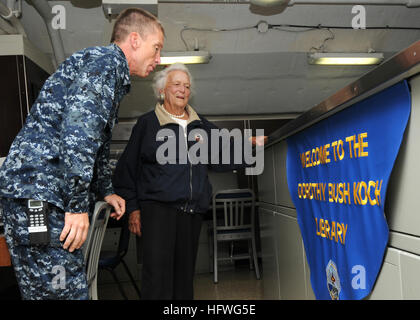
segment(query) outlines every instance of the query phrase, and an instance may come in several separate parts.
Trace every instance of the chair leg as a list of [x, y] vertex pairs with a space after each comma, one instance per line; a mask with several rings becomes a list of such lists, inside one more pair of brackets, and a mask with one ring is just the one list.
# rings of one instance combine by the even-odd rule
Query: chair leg
[[92, 281], [92, 282], [89, 288], [89, 299], [92, 300], [98, 300], [97, 282], [97, 274], [96, 274]]
[[256, 277], [259, 281], [260, 278], [260, 275], [258, 262], [258, 258], [257, 254], [255, 238], [253, 236], [252, 241], [252, 245], [253, 255], [255, 270]]
[[121, 261], [131, 281], [139, 297], [140, 300], [141, 298], [141, 293], [128, 267], [123, 259]]
[[252, 255], [252, 240], [250, 239], [248, 239], [248, 248], [249, 260], [248, 258], [249, 262], [249, 266], [250, 270], [253, 270], [254, 269]]
[[125, 300], [129, 300], [128, 299], [123, 288], [122, 287], [122, 286], [118, 279], [114, 270], [112, 269], [106, 269], [110, 271], [113, 277], [115, 282], [117, 283], [119, 290], [121, 294]]
[[214, 268], [213, 266], [214, 272], [214, 283], [218, 283], [218, 274], [217, 257], [217, 241], [215, 236], [214, 239], [213, 252]]
[[209, 260], [209, 269], [211, 273], [214, 272], [213, 265], [213, 244], [212, 231], [209, 231], [208, 234], [208, 238]]

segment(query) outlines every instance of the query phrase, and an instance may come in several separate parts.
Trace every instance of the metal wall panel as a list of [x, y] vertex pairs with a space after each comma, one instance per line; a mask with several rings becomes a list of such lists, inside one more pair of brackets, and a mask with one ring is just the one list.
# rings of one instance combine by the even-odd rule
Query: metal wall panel
[[407, 300], [414, 299], [420, 299], [420, 279], [417, 275], [420, 268], [420, 256], [397, 249], [389, 247], [386, 252], [383, 265], [371, 295], [367, 298], [374, 300], [378, 299], [382, 300], [387, 299], [394, 299], [392, 300], [403, 299]]
[[401, 276], [401, 283], [403, 294], [403, 299], [409, 300], [412, 299], [420, 299], [420, 277], [418, 276], [420, 268], [420, 256], [400, 251]]
[[275, 217], [276, 223], [278, 242], [279, 271], [280, 285], [280, 291], [281, 299], [287, 300], [294, 299], [306, 299], [305, 268], [304, 266], [305, 262], [304, 260], [302, 240], [299, 227], [296, 218], [282, 213], [278, 213]]
[[396, 162], [391, 177], [388, 187], [385, 212], [387, 217], [390, 229], [396, 231], [416, 236], [420, 236], [420, 216], [418, 213], [418, 192], [420, 189], [420, 171], [418, 167], [418, 160], [420, 157], [420, 145], [417, 140], [420, 135], [420, 76], [417, 76], [410, 80], [411, 93], [412, 97], [412, 108], [404, 139]]
[[372, 300], [387, 300], [391, 299], [393, 300], [402, 299], [402, 293], [400, 277], [400, 273], [399, 250], [398, 250], [389, 247], [386, 251], [383, 264], [380, 272], [378, 276], [374, 287], [370, 295], [365, 299]]
[[276, 204], [283, 206], [294, 208], [295, 207], [289, 193], [287, 178], [286, 162], [287, 156], [287, 144], [285, 140], [274, 146], [274, 158], [275, 174], [276, 196]]
[[[305, 289], [306, 299], [309, 300], [315, 300], [315, 295], [312, 288], [310, 277], [310, 269], [307, 260], [305, 250], [303, 250], [303, 259], [305, 263], [304, 262], [305, 281], [306, 288]], [[302, 246], [304, 247], [303, 243], [303, 239], [302, 242]]]
[[258, 176], [258, 191], [259, 201], [274, 204], [276, 203], [276, 196], [275, 173], [275, 168], [273, 158], [274, 149], [272, 147], [264, 150], [264, 170], [262, 174]]
[[280, 299], [280, 290], [278, 256], [278, 245], [275, 233], [276, 226], [275, 215], [273, 211], [262, 208], [259, 209], [260, 225], [261, 248], [262, 270], [263, 292], [263, 298], [267, 300], [276, 300]]

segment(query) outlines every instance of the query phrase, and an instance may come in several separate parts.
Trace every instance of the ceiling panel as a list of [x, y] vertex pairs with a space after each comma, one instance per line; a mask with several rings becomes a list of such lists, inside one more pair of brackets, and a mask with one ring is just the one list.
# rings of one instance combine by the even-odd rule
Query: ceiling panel
[[[196, 94], [191, 100], [191, 104], [200, 112], [207, 115], [230, 114], [251, 114], [301, 112], [309, 109], [373, 68], [371, 67], [326, 67], [307, 65], [307, 53], [324, 44], [324, 50], [328, 52], [366, 52], [371, 49], [384, 53], [387, 58], [420, 39], [420, 30], [346, 30], [332, 29], [334, 39], [324, 41], [333, 35], [327, 30], [314, 30], [303, 32], [289, 32], [303, 29], [288, 29], [286, 30], [270, 30], [266, 33], [259, 33], [256, 29], [224, 32], [194, 31], [185, 31], [183, 35], [190, 49], [197, 38], [201, 50], [208, 50], [214, 56], [208, 65], [191, 65], [190, 70], [194, 77]], [[247, 27], [256, 25], [259, 21], [264, 20], [271, 24], [318, 25], [351, 26], [351, 5], [296, 5], [286, 8], [281, 14], [275, 11], [262, 14], [253, 13], [248, 4], [225, 4], [161, 3], [158, 7], [158, 16], [166, 30], [164, 51], [181, 51], [186, 49], [179, 32], [186, 26], [211, 29]], [[66, 7], [66, 29], [61, 31], [65, 50], [68, 55], [85, 47], [108, 44], [113, 24], [105, 17], [101, 7], [101, 1], [95, 0], [72, 1], [49, 1], [50, 5], [60, 4]], [[368, 26], [381, 26], [420, 27], [420, 8], [407, 8], [403, 6], [377, 6], [366, 6]], [[136, 117], [153, 108], [155, 103], [151, 87], [153, 74], [146, 79], [133, 79], [132, 91], [124, 100], [120, 109], [120, 117]], [[31, 5], [24, 0], [22, 22], [30, 40], [44, 52], [51, 55], [51, 48], [43, 21]]]

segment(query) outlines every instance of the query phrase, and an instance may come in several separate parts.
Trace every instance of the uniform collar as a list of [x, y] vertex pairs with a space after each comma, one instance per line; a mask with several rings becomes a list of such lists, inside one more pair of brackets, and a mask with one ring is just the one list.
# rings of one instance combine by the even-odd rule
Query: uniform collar
[[[155, 113], [161, 126], [162, 126], [166, 125], [170, 123], [174, 123], [176, 124], [178, 123], [163, 110], [163, 105], [158, 102], [156, 105], [155, 109]], [[200, 121], [200, 119], [198, 115], [193, 108], [189, 105], [186, 106], [186, 111], [188, 112], [189, 118], [187, 121], [187, 125], [192, 122], [196, 120]]]
[[110, 46], [117, 52], [117, 53], [123, 62], [123, 67], [124, 71], [123, 78], [123, 85], [127, 87], [127, 92], [129, 91], [131, 84], [130, 78], [129, 71], [128, 63], [125, 55], [123, 51], [117, 44], [113, 43], [112, 42]]

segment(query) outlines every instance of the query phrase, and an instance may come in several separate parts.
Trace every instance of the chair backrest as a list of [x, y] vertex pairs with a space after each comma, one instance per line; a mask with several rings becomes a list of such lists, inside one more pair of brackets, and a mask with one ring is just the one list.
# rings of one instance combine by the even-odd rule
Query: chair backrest
[[[254, 228], [255, 210], [255, 193], [250, 189], [230, 189], [228, 190], [220, 190], [213, 195], [213, 226], [214, 230], [229, 230], [249, 228]], [[217, 212], [218, 207], [223, 209], [223, 216], [218, 219]]]
[[128, 228], [128, 226], [129, 214], [125, 214], [120, 220], [110, 220], [107, 227], [109, 229], [120, 229], [120, 233], [117, 250], [116, 249], [116, 254], [119, 258], [123, 258], [126, 254], [128, 251], [129, 244], [130, 238], [130, 234], [131, 234]]
[[103, 240], [105, 234], [106, 228], [111, 211], [111, 207], [105, 202], [101, 201], [96, 203], [93, 215], [90, 223], [90, 227], [87, 240], [83, 249], [84, 255], [84, 260], [86, 267], [87, 279], [89, 287], [90, 286], [97, 273], [98, 267], [98, 263]]

